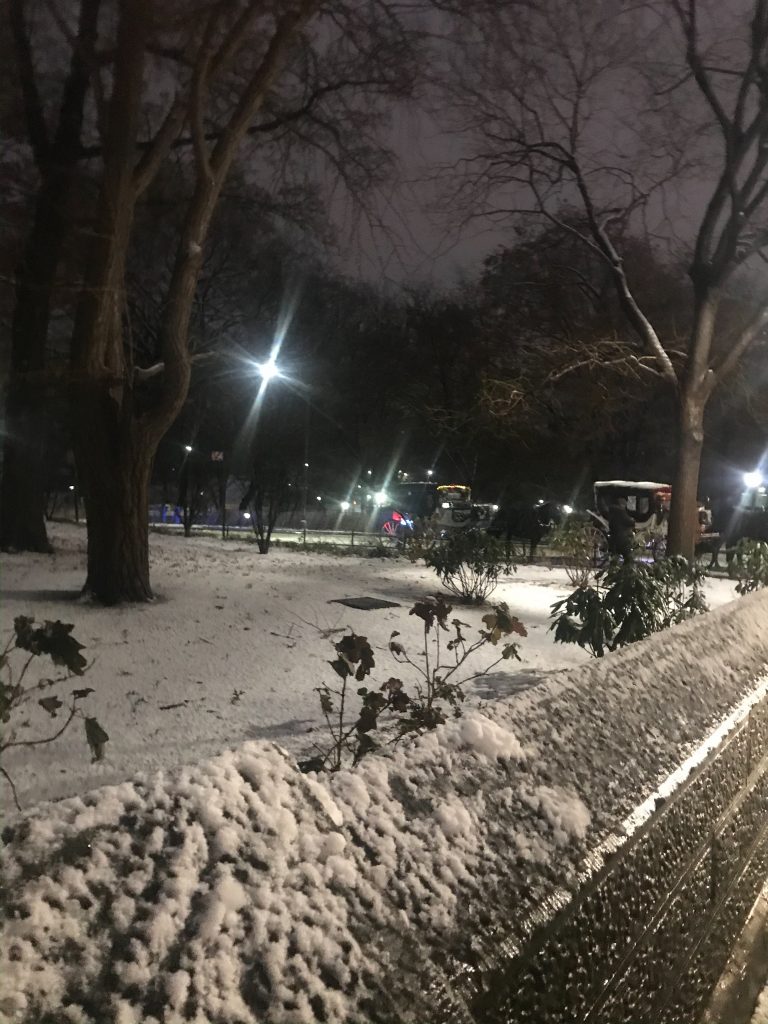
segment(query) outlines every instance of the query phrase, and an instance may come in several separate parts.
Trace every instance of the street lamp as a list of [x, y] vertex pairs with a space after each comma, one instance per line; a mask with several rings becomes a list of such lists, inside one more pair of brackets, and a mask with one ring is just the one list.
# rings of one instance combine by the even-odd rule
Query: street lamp
[[274, 378], [280, 376], [281, 372], [277, 366], [274, 354], [265, 362], [256, 364], [256, 368], [265, 384]]
[[184, 445], [184, 449], [187, 453], [191, 453], [193, 451], [193, 447], [191, 445], [187, 444], [188, 445]]
[[433, 475], [433, 470], [431, 469], [427, 469], [426, 474], [428, 478], [431, 478]]
[[339, 504], [343, 512], [349, 510], [350, 506], [350, 502], [348, 501], [343, 501]]
[[763, 481], [762, 473], [758, 470], [748, 472], [744, 473], [743, 478], [745, 486], [750, 489], [759, 487]]

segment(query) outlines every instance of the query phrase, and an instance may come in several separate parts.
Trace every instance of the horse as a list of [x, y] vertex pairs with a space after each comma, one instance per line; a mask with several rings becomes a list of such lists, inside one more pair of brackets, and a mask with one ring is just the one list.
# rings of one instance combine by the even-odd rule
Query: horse
[[736, 549], [739, 542], [746, 539], [768, 543], [768, 510], [759, 508], [747, 509], [732, 505], [716, 510], [713, 523], [717, 535], [710, 548], [701, 546], [703, 551], [709, 550], [711, 554], [710, 568], [719, 568], [719, 555], [721, 550], [725, 549], [727, 565], [730, 567], [736, 554]]
[[550, 531], [561, 523], [563, 516], [562, 506], [557, 503], [549, 501], [533, 504], [513, 503], [502, 506], [496, 513], [491, 523], [486, 529], [489, 534], [506, 542], [508, 550], [512, 550], [514, 541], [526, 541], [529, 547], [528, 560], [532, 561], [538, 546]]

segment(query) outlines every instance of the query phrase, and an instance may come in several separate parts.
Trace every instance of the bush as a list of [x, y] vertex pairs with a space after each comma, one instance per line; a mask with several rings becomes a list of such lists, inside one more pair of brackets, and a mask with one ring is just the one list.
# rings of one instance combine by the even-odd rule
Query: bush
[[[0, 744], [0, 761], [8, 749], [19, 747], [31, 748], [39, 745], [52, 743], [62, 735], [76, 716], [83, 720], [86, 741], [92, 753], [92, 760], [100, 760], [109, 737], [95, 718], [85, 716], [80, 708], [80, 702], [93, 692], [92, 687], [78, 688], [71, 691], [68, 706], [51, 690], [74, 676], [82, 677], [88, 665], [81, 652], [84, 647], [71, 635], [73, 626], [59, 621], [47, 621], [41, 626], [35, 627], [33, 617], [18, 616], [14, 621], [14, 633], [0, 656], [0, 722], [3, 728]], [[19, 730], [30, 728], [30, 720], [19, 721], [19, 716], [28, 713], [36, 696], [36, 703], [54, 720], [63, 708], [64, 722], [49, 736], [19, 738]], [[35, 682], [27, 682], [27, 674], [35, 658], [48, 656], [54, 665], [66, 668], [66, 674], [55, 678], [42, 678]], [[6, 768], [0, 763], [0, 773], [8, 782], [17, 808], [21, 810], [13, 781]], [[13, 662], [23, 660], [15, 655], [19, 650], [28, 654], [16, 675]], [[48, 690], [46, 697], [37, 695]]]
[[483, 603], [495, 589], [501, 576], [515, 571], [515, 567], [506, 557], [503, 543], [482, 531], [472, 530], [457, 530], [451, 532], [438, 543], [431, 542], [421, 553], [427, 567], [434, 569], [443, 585], [453, 594], [463, 602]]
[[702, 588], [705, 573], [682, 558], [677, 557], [662, 560], [648, 565], [641, 563], [615, 564], [595, 574], [594, 585], [579, 586], [569, 596], [553, 605], [551, 615], [555, 620], [550, 628], [555, 632], [555, 642], [577, 644], [597, 657], [646, 637], [675, 623], [707, 610]]
[[593, 523], [569, 516], [550, 535], [550, 544], [560, 554], [569, 581], [576, 587], [584, 587], [591, 581], [598, 568], [601, 547], [605, 545], [605, 534]]
[[[468, 625], [455, 618], [448, 620], [453, 607], [440, 597], [417, 602], [409, 612], [423, 621], [424, 649], [414, 661], [393, 631], [388, 649], [397, 665], [410, 669], [410, 684], [392, 675], [377, 689], [362, 685], [356, 690], [357, 702], [351, 692], [351, 681], [362, 683], [376, 666], [373, 651], [366, 637], [351, 633], [333, 644], [337, 656], [329, 663], [341, 680], [337, 687], [325, 685], [316, 688], [331, 743], [327, 750], [315, 745], [317, 754], [299, 764], [303, 771], [336, 771], [343, 767], [357, 765], [365, 755], [382, 746], [394, 744], [407, 735], [433, 729], [447, 720], [448, 715], [461, 717], [464, 697], [463, 685], [488, 673], [503, 660], [519, 659], [519, 645], [515, 642], [505, 643], [498, 658], [483, 670], [466, 675], [462, 674], [468, 661], [485, 645], [498, 646], [503, 639], [513, 634], [523, 637], [527, 635], [522, 624], [502, 602], [482, 618], [485, 628], [478, 630], [478, 638], [470, 643], [462, 632]], [[350, 709], [354, 702], [356, 708], [350, 719]]]
[[768, 544], [762, 541], [741, 539], [736, 547], [734, 557], [729, 563], [729, 573], [731, 577], [737, 579], [736, 592], [741, 596], [768, 586]]

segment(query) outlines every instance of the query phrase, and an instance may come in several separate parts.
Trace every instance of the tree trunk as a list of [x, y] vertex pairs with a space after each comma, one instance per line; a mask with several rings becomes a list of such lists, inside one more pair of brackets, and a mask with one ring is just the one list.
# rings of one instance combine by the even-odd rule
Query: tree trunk
[[27, 551], [50, 553], [52, 549], [47, 536], [45, 521], [45, 490], [44, 469], [45, 425], [41, 418], [41, 403], [21, 394], [14, 388], [8, 394], [6, 407], [5, 426], [7, 433], [3, 451], [2, 484], [0, 491], [0, 547], [5, 551]]
[[2, 481], [0, 492], [0, 547], [7, 551], [24, 551], [51, 552], [45, 524], [45, 446], [48, 403], [42, 382], [45, 360], [49, 316], [56, 267], [64, 233], [63, 219], [55, 204], [64, 204], [59, 188], [61, 178], [53, 177], [40, 190], [34, 222], [16, 277], [15, 304], [11, 332], [11, 361], [6, 404]]
[[148, 527], [148, 489], [157, 441], [141, 429], [140, 420], [131, 416], [130, 397], [119, 404], [109, 392], [92, 386], [79, 389], [73, 409], [75, 447], [78, 475], [84, 494], [88, 532], [87, 576], [83, 592], [103, 604], [112, 605], [127, 601], [147, 601], [153, 598], [149, 578]]
[[[2, 482], [0, 490], [0, 547], [4, 550], [52, 551], [46, 534], [44, 489], [47, 398], [41, 387], [30, 383], [28, 374], [40, 375], [44, 369], [48, 328], [56, 273], [69, 226], [68, 208], [77, 170], [84, 105], [91, 70], [89, 55], [95, 46], [100, 0], [83, 0], [79, 9], [78, 34], [64, 88], [56, 130], [52, 143], [36, 153], [41, 176], [31, 227], [16, 275], [15, 302], [12, 326], [10, 375], [6, 408]], [[23, 4], [14, 3], [10, 11], [20, 78], [34, 74]]]
[[668, 554], [683, 556], [692, 562], [695, 554], [696, 537], [698, 532], [698, 487], [704, 435], [704, 413], [706, 400], [703, 396], [683, 395], [681, 403], [676, 467], [673, 481], [672, 500], [667, 547]]

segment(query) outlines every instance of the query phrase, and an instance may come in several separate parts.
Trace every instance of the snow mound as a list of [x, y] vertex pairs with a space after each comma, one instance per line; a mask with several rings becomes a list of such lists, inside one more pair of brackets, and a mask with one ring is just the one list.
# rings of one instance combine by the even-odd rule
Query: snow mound
[[283, 749], [263, 742], [249, 742], [204, 764], [148, 776], [35, 809], [5, 832], [1, 859], [0, 1021], [142, 1024], [305, 1024], [434, 1020], [448, 1005], [458, 1021], [463, 979], [500, 952], [512, 957], [538, 922], [579, 885], [590, 850], [623, 830], [627, 816], [747, 695], [768, 661], [768, 594], [757, 594], [612, 656], [552, 678], [547, 684], [446, 725], [387, 756], [370, 756], [355, 772], [303, 777]]

